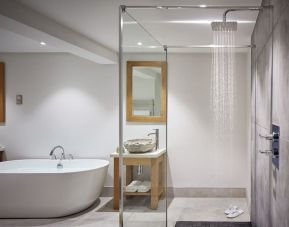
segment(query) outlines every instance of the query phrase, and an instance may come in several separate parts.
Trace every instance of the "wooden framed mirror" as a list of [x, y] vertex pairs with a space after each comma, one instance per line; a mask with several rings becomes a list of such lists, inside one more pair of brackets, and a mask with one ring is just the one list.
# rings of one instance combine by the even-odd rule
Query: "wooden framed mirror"
[[166, 80], [167, 82], [166, 74], [167, 76], [166, 62], [162, 61], [127, 61], [127, 86], [126, 107], [126, 111], [127, 121], [132, 122], [166, 122]]

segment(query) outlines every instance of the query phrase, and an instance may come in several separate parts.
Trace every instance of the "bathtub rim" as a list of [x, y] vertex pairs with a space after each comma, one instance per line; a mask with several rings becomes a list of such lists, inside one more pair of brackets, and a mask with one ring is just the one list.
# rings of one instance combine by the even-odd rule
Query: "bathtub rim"
[[[56, 175], [69, 174], [74, 174], [81, 173], [98, 170], [104, 168], [108, 168], [108, 167], [110, 163], [108, 160], [96, 158], [80, 158], [74, 159], [71, 161], [84, 160], [90, 160], [88, 161], [95, 160], [99, 160], [103, 162], [101, 165], [99, 165], [92, 167], [87, 167], [82, 169], [76, 168], [74, 169], [76, 170], [71, 170], [75, 168], [72, 168], [74, 167], [69, 168], [70, 170], [68, 171], [58, 171], [52, 172], [46, 171], [45, 173], [45, 169], [49, 169], [52, 167], [47, 167], [42, 169], [44, 170], [37, 172], [28, 172], [30, 171], [24, 172], [8, 172], [10, 171], [4, 172], [2, 171], [1, 167], [2, 163], [4, 166], [5, 164], [19, 161], [31, 160], [34, 161], [40, 160], [44, 161], [51, 161], [49, 160], [51, 159], [38, 158], [34, 159], [28, 158], [30, 159], [19, 159], [11, 160], [0, 163], [0, 175], [11, 174], [22, 174], [20, 175], [28, 174], [32, 174], [30, 175], [36, 174], [47, 175], [51, 175], [58, 174]], [[17, 167], [13, 168], [10, 167], [4, 170], [10, 170], [17, 169]], [[57, 162], [57, 160], [50, 160], [52, 161]], [[70, 161], [66, 159], [62, 161]], [[65, 165], [64, 163], [64, 169], [62, 170], [65, 170]], [[42, 168], [38, 168], [39, 170]], [[33, 169], [33, 165], [32, 168], [30, 169]]]

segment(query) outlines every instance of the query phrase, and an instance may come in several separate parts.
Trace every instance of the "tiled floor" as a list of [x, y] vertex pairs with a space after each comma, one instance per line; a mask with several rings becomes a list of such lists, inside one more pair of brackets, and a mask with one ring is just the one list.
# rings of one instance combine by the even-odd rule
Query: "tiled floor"
[[[250, 218], [247, 206], [246, 199], [242, 198], [175, 198], [173, 199], [168, 199], [168, 227], [174, 227], [176, 220], [187, 221], [249, 221]], [[18, 226], [21, 227], [25, 226], [60, 227], [113, 227], [117, 227], [119, 214], [112, 209], [112, 197], [101, 197], [91, 208], [81, 213], [64, 218], [52, 219], [0, 219], [0, 227]], [[165, 227], [165, 200], [160, 201], [158, 210], [153, 211], [149, 209], [149, 200], [144, 198], [142, 199], [133, 199], [127, 200], [124, 215], [124, 227]], [[232, 204], [237, 205], [245, 211], [242, 215], [232, 220], [228, 220], [224, 214], [224, 209]]]

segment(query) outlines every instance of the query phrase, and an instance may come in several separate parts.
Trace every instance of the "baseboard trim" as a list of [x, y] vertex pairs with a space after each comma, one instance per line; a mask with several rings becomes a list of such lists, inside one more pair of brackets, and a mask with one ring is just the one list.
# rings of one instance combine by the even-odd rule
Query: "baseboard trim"
[[246, 189], [244, 188], [175, 188], [169, 187], [167, 190], [167, 196], [170, 197], [212, 197], [231, 198], [246, 198]]
[[[246, 198], [246, 189], [244, 188], [177, 188], [169, 187], [167, 190], [167, 196], [171, 198], [172, 197], [201, 197], [199, 198], [206, 197], [210, 197], [231, 198]], [[113, 187], [104, 187], [101, 194], [102, 197], [112, 197], [113, 195]]]

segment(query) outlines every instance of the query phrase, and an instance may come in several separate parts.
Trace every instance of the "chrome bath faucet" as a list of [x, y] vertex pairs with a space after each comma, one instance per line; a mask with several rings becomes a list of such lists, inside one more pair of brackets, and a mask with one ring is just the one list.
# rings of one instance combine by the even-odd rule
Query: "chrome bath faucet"
[[62, 146], [58, 145], [59, 146], [56, 146], [53, 148], [52, 149], [50, 152], [50, 155], [51, 159], [56, 159], [56, 155], [54, 153], [57, 149], [61, 149], [61, 158], [59, 159], [65, 159], [65, 155], [64, 148]]

